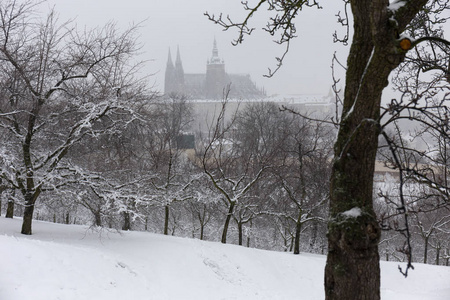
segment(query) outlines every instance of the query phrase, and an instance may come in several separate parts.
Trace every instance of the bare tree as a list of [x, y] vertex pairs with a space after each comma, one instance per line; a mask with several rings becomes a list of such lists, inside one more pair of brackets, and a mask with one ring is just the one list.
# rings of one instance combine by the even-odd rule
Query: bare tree
[[[422, 238], [423, 242], [423, 263], [428, 263], [428, 257], [429, 247], [432, 240], [439, 232], [445, 231], [446, 227], [450, 224], [450, 215], [444, 215], [444, 216], [434, 213], [429, 213], [421, 218], [416, 213], [413, 227], [417, 230], [416, 234]], [[439, 250], [437, 253], [440, 253], [440, 240], [435, 238], [434, 248]], [[439, 257], [439, 254], [436, 255]]]
[[279, 184], [284, 191], [287, 199], [293, 204], [296, 209], [293, 215], [286, 211], [286, 217], [295, 223], [294, 247], [293, 251], [295, 255], [300, 253], [300, 234], [304, 225], [312, 221], [325, 221], [322, 208], [327, 204], [328, 198], [328, 189], [330, 169], [330, 164], [329, 159], [331, 151], [331, 140], [330, 136], [331, 130], [321, 123], [314, 124], [311, 120], [300, 119], [292, 124], [290, 129], [292, 132], [283, 150], [288, 154], [287, 159], [283, 167], [277, 170], [277, 175], [279, 179]]
[[[135, 38], [136, 26], [120, 33], [113, 23], [90, 31], [78, 32], [68, 23], [59, 24], [56, 13], [52, 10], [43, 20], [35, 19], [34, 6], [31, 1], [22, 2], [9, 0], [0, 3], [0, 65], [2, 73], [2, 101], [0, 109], [0, 129], [9, 133], [11, 138], [5, 146], [12, 159], [2, 169], [2, 178], [21, 193], [24, 198], [25, 207], [22, 230], [22, 234], [32, 234], [31, 228], [34, 206], [41, 193], [46, 190], [55, 188], [64, 179], [56, 174], [70, 148], [88, 135], [97, 136], [106, 131], [112, 131], [116, 126], [113, 115], [118, 112], [123, 113], [129, 110], [127, 103], [133, 96], [138, 80], [133, 78], [136, 68], [128, 63], [138, 48]], [[107, 127], [98, 126], [106, 117], [111, 121]]]
[[260, 157], [258, 152], [252, 151], [247, 151], [243, 152], [233, 138], [233, 133], [236, 117], [236, 113], [230, 122], [225, 123], [225, 114], [227, 101], [223, 101], [221, 110], [211, 127], [203, 148], [200, 153], [201, 164], [205, 173], [214, 187], [221, 195], [222, 201], [227, 208], [227, 212], [222, 233], [221, 242], [226, 244], [228, 229], [238, 203], [244, 202], [249, 192], [262, 176], [265, 171], [271, 166], [268, 160], [266, 162], [264, 157]]
[[149, 183], [151, 188], [149, 192], [153, 194], [154, 202], [164, 209], [164, 234], [168, 235], [171, 204], [174, 202], [184, 201], [192, 197], [190, 193], [189, 187], [196, 178], [189, 169], [188, 165], [191, 164], [185, 149], [181, 143], [181, 139], [186, 132], [192, 120], [191, 108], [185, 97], [180, 95], [172, 94], [166, 99], [161, 99], [153, 104], [149, 109], [151, 120], [148, 124], [147, 142], [145, 146], [148, 152], [149, 163], [152, 170], [152, 175]]

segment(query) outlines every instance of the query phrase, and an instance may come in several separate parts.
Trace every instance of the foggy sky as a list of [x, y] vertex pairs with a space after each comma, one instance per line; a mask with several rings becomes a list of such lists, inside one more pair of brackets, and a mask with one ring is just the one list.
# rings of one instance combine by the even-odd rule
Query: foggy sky
[[236, 21], [241, 21], [245, 13], [239, 0], [94, 0], [51, 0], [41, 6], [43, 11], [53, 6], [60, 16], [60, 20], [74, 19], [79, 28], [102, 26], [113, 19], [120, 27], [125, 28], [133, 23], [143, 23], [140, 32], [140, 41], [143, 45], [141, 59], [148, 60], [145, 70], [149, 73], [155, 73], [151, 79], [156, 89], [162, 92], [164, 85], [164, 73], [169, 46], [174, 57], [179, 45], [185, 73], [204, 73], [206, 69], [206, 60], [210, 58], [214, 36], [217, 41], [220, 56], [225, 62], [227, 73], [248, 73], [259, 87], [264, 87], [269, 94], [327, 94], [331, 85], [331, 59], [335, 50], [344, 63], [349, 49], [333, 43], [332, 35], [335, 30], [345, 33], [337, 22], [336, 13], [344, 7], [339, 3], [323, 3], [329, 6], [320, 10], [313, 8], [305, 9], [297, 18], [297, 26], [298, 36], [291, 45], [290, 51], [280, 71], [271, 79], [264, 78], [268, 67], [274, 68], [276, 63], [275, 58], [283, 53], [284, 48], [272, 42], [273, 37], [262, 31], [269, 16], [265, 10], [252, 20], [252, 26], [257, 28], [253, 35], [245, 38], [243, 45], [232, 46], [231, 41], [238, 36], [236, 30], [224, 32], [219, 26], [214, 24], [203, 15], [206, 11], [217, 15], [221, 12], [228, 14]]

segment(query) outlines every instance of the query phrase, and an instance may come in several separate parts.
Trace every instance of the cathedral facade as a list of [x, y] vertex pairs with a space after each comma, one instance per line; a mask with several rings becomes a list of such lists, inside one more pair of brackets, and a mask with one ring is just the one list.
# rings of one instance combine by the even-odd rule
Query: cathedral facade
[[190, 99], [218, 100], [224, 98], [224, 91], [230, 86], [229, 99], [260, 99], [266, 96], [263, 90], [257, 88], [255, 83], [251, 79], [249, 75], [233, 74], [226, 73], [224, 61], [219, 56], [216, 40], [214, 40], [212, 54], [211, 58], [207, 60], [206, 69], [206, 73], [202, 74], [193, 74], [185, 73], [183, 67], [179, 49], [177, 49], [177, 53], [175, 63], [173, 63], [170, 48], [169, 52], [165, 74], [164, 94], [174, 93], [187, 96]]

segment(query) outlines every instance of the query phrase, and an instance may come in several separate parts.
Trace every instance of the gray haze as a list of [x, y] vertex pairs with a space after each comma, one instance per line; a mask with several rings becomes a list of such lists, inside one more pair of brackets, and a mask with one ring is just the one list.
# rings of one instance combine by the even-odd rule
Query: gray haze
[[339, 3], [326, 3], [329, 7], [320, 10], [313, 8], [307, 9], [301, 13], [297, 20], [298, 38], [292, 43], [290, 52], [286, 59], [282, 69], [271, 79], [266, 79], [262, 75], [267, 73], [267, 67], [275, 68], [275, 56], [280, 56], [284, 48], [272, 42], [272, 37], [259, 29], [265, 25], [268, 14], [264, 11], [252, 21], [253, 26], [258, 29], [252, 36], [245, 39], [244, 44], [234, 47], [230, 42], [237, 36], [236, 31], [223, 32], [220, 27], [207, 20], [203, 14], [207, 11], [215, 14], [228, 13], [236, 20], [241, 20], [244, 13], [239, 0], [127, 0], [49, 0], [42, 8], [54, 6], [56, 11], [60, 14], [60, 20], [74, 19], [79, 28], [101, 26], [113, 19], [121, 27], [125, 28], [133, 23], [142, 23], [140, 40], [143, 44], [143, 53], [141, 58], [149, 61], [145, 70], [149, 73], [156, 73], [151, 79], [158, 91], [164, 90], [164, 73], [169, 46], [174, 56], [179, 45], [185, 73], [204, 73], [207, 59], [211, 56], [213, 40], [217, 39], [219, 54], [225, 61], [227, 73], [248, 73], [257, 85], [266, 89], [268, 95], [277, 94], [327, 94], [331, 84], [331, 57], [336, 50], [344, 62], [348, 49], [332, 42], [332, 34], [336, 29], [344, 32], [337, 23], [335, 14], [344, 7]]

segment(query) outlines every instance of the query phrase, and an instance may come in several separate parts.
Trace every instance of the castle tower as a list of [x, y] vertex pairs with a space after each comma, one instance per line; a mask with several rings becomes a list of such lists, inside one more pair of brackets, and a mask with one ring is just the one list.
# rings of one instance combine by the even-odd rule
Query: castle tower
[[218, 49], [216, 39], [214, 39], [213, 45], [212, 56], [207, 65], [205, 86], [206, 96], [207, 99], [222, 99], [224, 90], [228, 84], [227, 80], [227, 76], [225, 72], [225, 66], [224, 61], [219, 58]]

